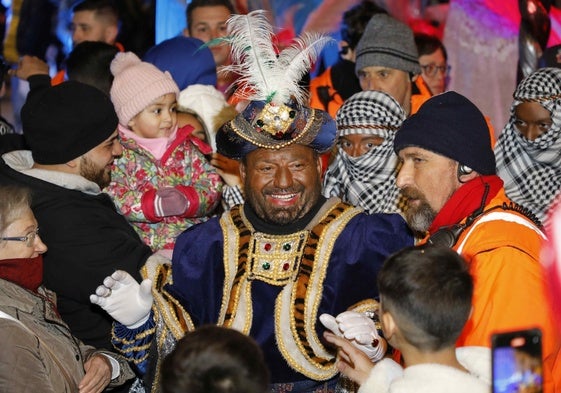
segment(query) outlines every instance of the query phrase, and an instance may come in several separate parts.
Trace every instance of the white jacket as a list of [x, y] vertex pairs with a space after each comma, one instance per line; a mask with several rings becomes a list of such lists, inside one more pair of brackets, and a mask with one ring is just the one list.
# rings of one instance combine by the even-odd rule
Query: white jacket
[[403, 369], [400, 365], [390, 359], [383, 359], [373, 368], [367, 380], [360, 388], [358, 393], [451, 393], [489, 393], [491, 385], [491, 353], [488, 347], [463, 347], [456, 349], [456, 355], [460, 364], [467, 369], [469, 373], [447, 366], [436, 364], [420, 364]]

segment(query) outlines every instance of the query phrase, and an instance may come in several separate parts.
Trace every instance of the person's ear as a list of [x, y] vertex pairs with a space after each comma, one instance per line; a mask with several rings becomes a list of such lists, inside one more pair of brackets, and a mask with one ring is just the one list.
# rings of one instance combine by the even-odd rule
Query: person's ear
[[67, 162], [66, 165], [72, 168], [74, 168], [78, 166], [79, 165], [78, 162], [79, 161], [78, 158], [72, 160]]
[[320, 177], [322, 176], [323, 172], [323, 160], [321, 155], [319, 154], [317, 155], [316, 164], [316, 168]]
[[118, 27], [113, 25], [110, 25], [105, 28], [105, 32], [104, 34], [106, 43], [114, 44], [116, 42], [118, 34]]
[[395, 333], [397, 328], [397, 324], [396, 326], [393, 316], [390, 313], [386, 311], [387, 312], [383, 312], [381, 316], [384, 335], [386, 339], [388, 342], [391, 340]]
[[468, 182], [478, 176], [478, 173], [476, 172], [471, 168], [466, 165], [460, 164], [458, 162], [457, 173], [457, 178], [459, 182], [463, 184]]
[[239, 166], [239, 173], [242, 184], [246, 183], [245, 182], [246, 172], [246, 167], [244, 163], [244, 160], [241, 160]]
[[188, 37], [190, 37], [189, 31], [187, 27], [185, 27], [182, 32], [183, 36]]
[[136, 124], [134, 120], [134, 118], [132, 119], [127, 123], [127, 127], [132, 130], [133, 128]]

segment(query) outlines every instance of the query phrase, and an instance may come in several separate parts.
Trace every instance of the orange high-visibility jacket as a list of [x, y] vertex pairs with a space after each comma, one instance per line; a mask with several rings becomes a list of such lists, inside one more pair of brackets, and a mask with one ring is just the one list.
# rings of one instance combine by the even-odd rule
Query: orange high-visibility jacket
[[[551, 313], [544, 274], [540, 261], [540, 252], [544, 238], [539, 230], [524, 216], [512, 210], [495, 209], [482, 215], [469, 227], [463, 232], [454, 247], [467, 261], [474, 281], [473, 311], [458, 341], [458, 346], [490, 346], [492, 332], [511, 331], [539, 327], [543, 335], [543, 346], [545, 393], [561, 392], [561, 333], [555, 327]], [[484, 210], [510, 202], [502, 189], [490, 202]]]

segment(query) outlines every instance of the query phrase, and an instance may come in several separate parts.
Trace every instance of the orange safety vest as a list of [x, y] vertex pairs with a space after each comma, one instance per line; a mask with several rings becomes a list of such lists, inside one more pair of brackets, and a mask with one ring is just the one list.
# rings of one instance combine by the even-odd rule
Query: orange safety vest
[[335, 119], [336, 113], [343, 103], [343, 99], [337, 90], [335, 90], [331, 77], [331, 71], [332, 67], [329, 67], [320, 75], [312, 79], [310, 83], [310, 106], [315, 109], [323, 110], [327, 112]]
[[[545, 393], [561, 392], [561, 334], [555, 325], [552, 317], [543, 268], [540, 263], [540, 252], [544, 239], [521, 213], [509, 210], [496, 209], [482, 215], [462, 233], [454, 247], [466, 260], [474, 280], [473, 311], [458, 341], [456, 346], [483, 346], [490, 347], [492, 333], [513, 331], [539, 327], [543, 335], [543, 348]], [[493, 206], [499, 206], [510, 202], [503, 189], [486, 205], [486, 210]]]

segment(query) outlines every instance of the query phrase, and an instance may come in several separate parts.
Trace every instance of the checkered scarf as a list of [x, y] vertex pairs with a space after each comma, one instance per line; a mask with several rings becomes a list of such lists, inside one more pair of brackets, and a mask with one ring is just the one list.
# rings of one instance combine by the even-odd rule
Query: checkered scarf
[[[504, 128], [495, 148], [498, 175], [503, 179], [507, 196], [515, 202], [529, 209], [547, 226], [546, 217], [547, 210], [561, 188], [561, 69], [553, 68], [543, 68], [534, 72], [520, 82], [514, 94], [514, 100], [511, 107], [509, 123]], [[514, 110], [520, 103], [529, 101], [538, 102], [551, 113], [552, 125], [548, 132], [531, 141], [518, 132], [514, 124], [515, 117]]]
[[336, 120], [340, 136], [355, 134], [372, 135], [384, 138], [384, 142], [359, 157], [351, 157], [340, 148], [334, 160], [326, 172], [324, 183], [324, 193], [325, 197], [338, 196], [344, 201], [360, 207], [369, 213], [394, 213], [403, 211], [404, 203], [396, 184], [396, 172], [398, 160], [393, 150], [393, 142], [395, 134], [406, 116], [404, 111], [394, 99], [385, 93], [376, 91], [364, 91], [355, 94], [346, 101], [337, 113]]

